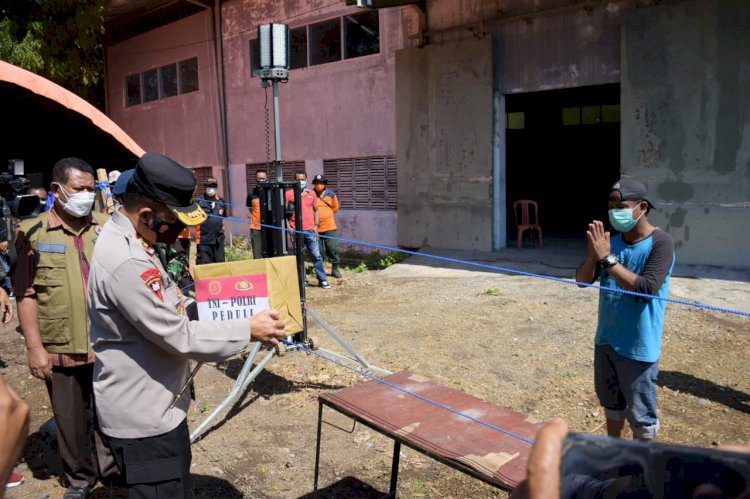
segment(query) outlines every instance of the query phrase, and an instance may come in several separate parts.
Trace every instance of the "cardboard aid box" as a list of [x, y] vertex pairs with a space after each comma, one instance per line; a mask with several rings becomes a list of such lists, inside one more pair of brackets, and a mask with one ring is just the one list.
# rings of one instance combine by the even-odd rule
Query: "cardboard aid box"
[[296, 259], [293, 255], [271, 258], [198, 265], [194, 270], [197, 308], [200, 320], [225, 320], [249, 318], [263, 310], [273, 308], [279, 311], [286, 327], [286, 331], [291, 335], [303, 331], [303, 325]]

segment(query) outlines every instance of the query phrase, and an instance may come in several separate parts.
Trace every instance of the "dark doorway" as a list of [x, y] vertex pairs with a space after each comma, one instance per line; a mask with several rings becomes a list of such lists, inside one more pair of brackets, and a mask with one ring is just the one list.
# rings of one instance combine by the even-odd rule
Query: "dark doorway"
[[545, 237], [570, 238], [584, 238], [588, 223], [595, 218], [606, 222], [608, 189], [620, 177], [620, 84], [605, 85], [510, 95], [506, 96], [507, 127], [506, 186], [508, 240], [516, 241], [517, 233], [513, 204], [518, 199], [532, 199], [539, 203], [540, 221]]

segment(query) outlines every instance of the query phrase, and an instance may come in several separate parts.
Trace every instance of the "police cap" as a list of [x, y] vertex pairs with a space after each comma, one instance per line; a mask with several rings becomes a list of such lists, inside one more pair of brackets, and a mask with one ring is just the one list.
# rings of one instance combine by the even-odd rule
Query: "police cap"
[[149, 151], [140, 158], [134, 171], [131, 183], [137, 187], [145, 197], [165, 204], [185, 226], [197, 226], [204, 222], [207, 217], [205, 213], [195, 201], [195, 194], [197, 183], [194, 174], [188, 169], [171, 159], [161, 154]]
[[127, 186], [134, 172], [134, 169], [130, 169], [121, 173], [115, 185], [112, 189], [112, 195], [121, 196], [125, 194]]

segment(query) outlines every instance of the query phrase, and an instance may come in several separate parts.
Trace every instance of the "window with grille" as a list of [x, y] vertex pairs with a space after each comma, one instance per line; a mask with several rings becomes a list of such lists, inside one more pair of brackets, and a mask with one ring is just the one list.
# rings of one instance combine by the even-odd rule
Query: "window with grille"
[[395, 155], [375, 157], [353, 158], [324, 160], [324, 172], [329, 181], [328, 185], [337, 195], [342, 209], [397, 210], [397, 164]]
[[[248, 163], [246, 166], [246, 182], [248, 193], [256, 186], [255, 175], [257, 170], [262, 169], [267, 171], [269, 181], [276, 181], [276, 164], [258, 163]], [[305, 161], [285, 161], [282, 165], [282, 174], [284, 182], [295, 182], [294, 174], [296, 171], [305, 170]]]
[[205, 192], [206, 182], [209, 177], [213, 176], [213, 171], [212, 167], [208, 166], [201, 167], [197, 167], [191, 168], [195, 176], [197, 183], [196, 197], [201, 197]]

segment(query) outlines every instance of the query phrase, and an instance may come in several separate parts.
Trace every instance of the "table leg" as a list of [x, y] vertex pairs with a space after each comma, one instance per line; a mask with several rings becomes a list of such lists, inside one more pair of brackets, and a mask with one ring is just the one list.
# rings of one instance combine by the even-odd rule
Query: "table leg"
[[319, 402], [318, 420], [317, 431], [317, 438], [316, 455], [315, 462], [314, 485], [314, 492], [317, 493], [318, 485], [319, 474], [320, 454], [321, 441], [322, 425], [322, 418], [323, 404]]
[[397, 484], [398, 478], [399, 466], [401, 443], [394, 440], [394, 450], [393, 454], [391, 475], [390, 490], [390, 497], [396, 497]]

